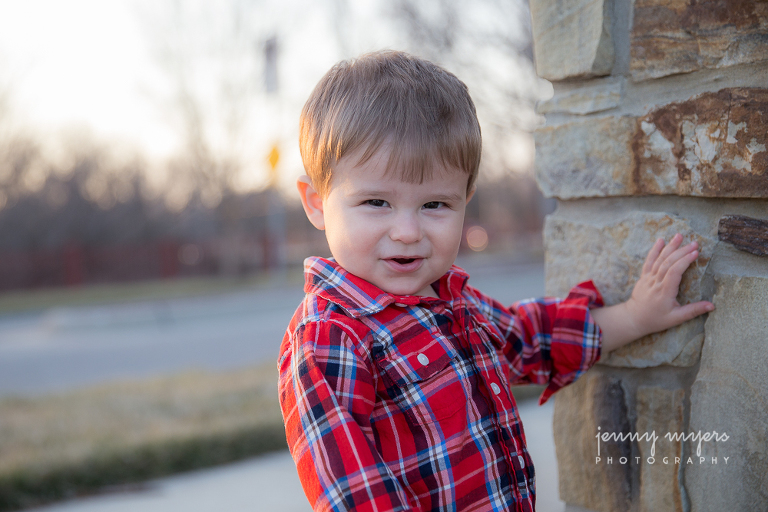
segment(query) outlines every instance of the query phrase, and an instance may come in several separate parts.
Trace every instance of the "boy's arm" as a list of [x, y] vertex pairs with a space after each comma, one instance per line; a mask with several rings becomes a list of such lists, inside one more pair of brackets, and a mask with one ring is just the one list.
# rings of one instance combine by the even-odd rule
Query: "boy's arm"
[[381, 458], [372, 441], [369, 419], [375, 403], [375, 384], [370, 370], [355, 349], [351, 336], [356, 335], [333, 321], [309, 323], [299, 328], [296, 333], [285, 340], [280, 364], [279, 392], [289, 448], [296, 463], [302, 486], [314, 510], [411, 510], [405, 491]]
[[540, 399], [543, 404], [554, 392], [574, 381], [597, 361], [601, 355], [600, 330], [589, 310], [603, 305], [601, 295], [591, 282], [585, 282], [573, 287], [567, 297], [563, 299], [549, 297], [519, 301], [508, 307], [470, 287], [470, 292], [478, 299], [482, 312], [495, 326], [504, 340], [500, 348], [510, 367], [510, 384], [541, 384], [547, 386]]
[[714, 305], [706, 300], [682, 306], [676, 299], [683, 273], [698, 256], [696, 241], [681, 247], [682, 236], [677, 233], [666, 247], [663, 239], [658, 239], [647, 255], [640, 277], [635, 285], [630, 300], [613, 306], [590, 310], [593, 316], [603, 333], [603, 352], [609, 352], [649, 334], [670, 328], [714, 309]]

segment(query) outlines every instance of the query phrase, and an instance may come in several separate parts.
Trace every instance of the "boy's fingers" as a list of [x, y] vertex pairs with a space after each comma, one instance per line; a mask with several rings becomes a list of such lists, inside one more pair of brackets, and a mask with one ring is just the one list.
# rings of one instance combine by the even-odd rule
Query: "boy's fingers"
[[676, 310], [675, 315], [677, 322], [675, 325], [687, 321], [714, 310], [714, 304], [708, 301], [702, 301], [682, 306]]
[[644, 273], [650, 272], [659, 255], [664, 247], [665, 243], [663, 238], [658, 238], [650, 250], [647, 256], [643, 266], [642, 271]]
[[672, 272], [679, 282], [679, 278], [696, 258], [697, 258], [700, 253], [691, 246], [687, 246], [678, 250], [671, 254], [662, 262], [657, 270], [658, 275], [662, 276], [662, 279], [667, 279], [668, 274]]
[[[691, 258], [690, 261], [694, 261], [698, 255], [698, 243], [694, 241], [684, 246], [678, 248], [666, 256], [663, 261], [660, 261], [657, 271], [663, 276], [667, 271], [670, 268], [682, 259]], [[695, 252], [696, 256], [690, 257]]]
[[682, 235], [678, 234], [674, 235], [670, 241], [661, 251], [653, 266], [653, 270], [658, 271], [660, 267], [671, 253], [678, 249], [682, 241]]

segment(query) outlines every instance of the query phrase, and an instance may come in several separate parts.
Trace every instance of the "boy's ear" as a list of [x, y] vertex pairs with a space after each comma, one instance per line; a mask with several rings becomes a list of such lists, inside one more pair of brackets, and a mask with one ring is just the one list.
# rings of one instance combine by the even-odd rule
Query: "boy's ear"
[[323, 203], [322, 198], [312, 185], [311, 180], [306, 174], [297, 179], [297, 186], [305, 213], [312, 224], [319, 230], [324, 230], [325, 224], [324, 220]]
[[473, 185], [470, 191], [468, 192], [466, 202], [468, 203], [471, 199], [475, 193], [477, 189], [477, 185]]

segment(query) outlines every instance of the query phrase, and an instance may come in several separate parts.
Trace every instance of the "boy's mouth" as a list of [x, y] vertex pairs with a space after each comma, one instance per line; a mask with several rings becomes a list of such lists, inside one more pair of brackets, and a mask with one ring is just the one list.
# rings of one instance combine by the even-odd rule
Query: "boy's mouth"
[[422, 257], [394, 257], [385, 259], [391, 269], [397, 272], [412, 272], [418, 270], [421, 266], [424, 260]]

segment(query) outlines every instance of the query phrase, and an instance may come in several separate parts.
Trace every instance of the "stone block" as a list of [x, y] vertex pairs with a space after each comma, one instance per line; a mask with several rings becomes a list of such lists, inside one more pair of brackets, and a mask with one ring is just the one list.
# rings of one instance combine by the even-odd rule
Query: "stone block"
[[716, 197], [768, 198], [768, 153], [766, 135], [768, 131], [768, 89], [746, 88], [732, 88], [696, 96], [687, 101], [665, 105], [654, 110], [639, 119], [638, 126], [632, 145], [635, 159], [634, 178], [638, 194], [669, 194]]
[[635, 431], [639, 434], [652, 433], [659, 437], [654, 444], [646, 438], [637, 442], [640, 459], [640, 485], [639, 508], [641, 512], [650, 512], [683, 511], [683, 502], [678, 477], [680, 465], [675, 463], [675, 457], [682, 457], [682, 441], [674, 437], [666, 438], [667, 433], [684, 432], [684, 403], [685, 393], [683, 389], [671, 390], [653, 386], [640, 386], [636, 392], [636, 411], [637, 417]]
[[768, 256], [768, 220], [758, 219], [740, 215], [726, 215], [720, 219], [718, 227], [718, 236], [719, 240], [729, 243], [738, 250], [750, 253], [759, 256]]
[[[768, 352], [766, 344], [768, 329], [768, 269], [763, 276], [718, 275], [715, 279], [715, 293], [713, 300], [717, 308], [707, 319], [700, 369], [691, 391], [690, 431], [727, 433], [728, 439], [723, 442], [702, 442], [701, 456], [705, 457], [705, 462], [684, 467], [684, 481], [693, 512], [716, 510], [768, 510], [768, 443]], [[689, 442], [686, 447], [687, 454], [698, 462], [697, 443]], [[717, 458], [717, 463], [713, 465], [712, 457]]]
[[600, 112], [616, 108], [620, 104], [622, 93], [621, 82], [610, 82], [561, 92], [556, 92], [552, 98], [537, 105], [538, 114], [562, 113], [582, 115]]
[[636, 118], [627, 116], [592, 118], [574, 121], [555, 126], [545, 126], [535, 131], [534, 138], [536, 147], [535, 168], [536, 180], [545, 196], [563, 198], [629, 195], [634, 188], [631, 171], [633, 167], [632, 141], [636, 123]]
[[699, 95], [685, 101], [662, 105], [639, 117], [628, 116], [589, 118], [541, 128], [535, 133], [536, 151], [536, 179], [544, 194], [564, 199], [583, 197], [671, 194], [684, 196], [746, 198], [768, 198], [768, 118], [764, 114], [768, 109], [768, 89], [750, 88], [733, 88]]
[[632, 467], [628, 459], [624, 465], [619, 462], [622, 457], [630, 458], [632, 454], [631, 441], [600, 443], [600, 453], [601, 461], [597, 462], [598, 450], [596, 435], [600, 432], [629, 432], [630, 427], [627, 417], [627, 402], [624, 389], [620, 380], [604, 375], [594, 369], [585, 374], [573, 384], [562, 389], [556, 394], [553, 427], [558, 466], [560, 499], [571, 505], [575, 505], [599, 512], [610, 512], [630, 509], [632, 473]]
[[[546, 294], [554, 296], [564, 296], [573, 285], [581, 280], [592, 279], [603, 295], [606, 305], [615, 304], [628, 299], [640, 273], [648, 251], [658, 237], [668, 240], [676, 233], [684, 234], [685, 243], [695, 240], [699, 243], [701, 256], [683, 275], [678, 300], [683, 304], [703, 300], [701, 281], [716, 244], [710, 233], [696, 232], [686, 219], [665, 213], [632, 211], [618, 217], [608, 216], [599, 219], [581, 220], [560, 218], [555, 214], [547, 217], [544, 230], [546, 253]], [[601, 357], [600, 364], [622, 367], [651, 367], [665, 365], [688, 367], [698, 363], [703, 336], [704, 317], [699, 317], [669, 330], [644, 337]]]
[[614, 60], [614, 50], [611, 35], [611, 2], [607, 0], [533, 0], [530, 4], [535, 57], [537, 72], [542, 78], [555, 81], [571, 78], [580, 78], [610, 74]]
[[725, 1], [719, 0], [701, 0], [694, 2], [675, 0], [634, 0], [633, 25], [630, 36], [630, 70], [632, 78], [637, 81], [707, 68], [720, 68], [737, 64], [757, 62], [768, 59], [768, 3], [764, 1], [744, 0]]

